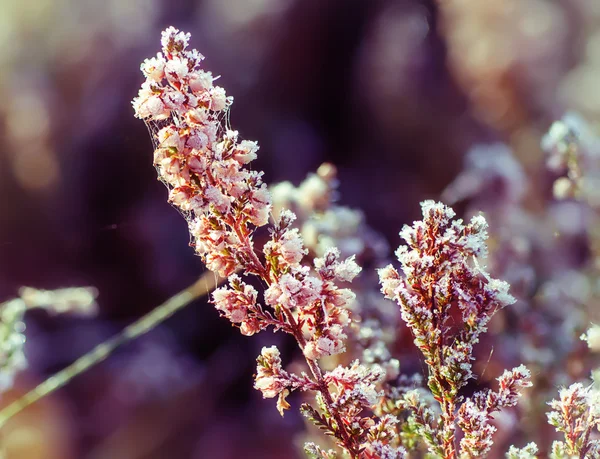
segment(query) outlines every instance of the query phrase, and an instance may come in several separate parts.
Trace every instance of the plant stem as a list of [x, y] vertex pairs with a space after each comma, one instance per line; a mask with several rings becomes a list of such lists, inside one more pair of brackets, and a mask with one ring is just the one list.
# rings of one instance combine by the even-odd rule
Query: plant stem
[[[350, 436], [347, 432], [342, 420], [338, 413], [333, 408], [333, 401], [328, 387], [323, 378], [322, 371], [317, 361], [304, 357], [319, 387], [319, 392], [322, 394], [329, 413], [335, 420], [339, 430], [339, 439], [343, 444], [345, 448], [353, 459], [358, 456], [357, 455]], [[298, 343], [299, 347], [303, 351], [306, 344], [305, 340], [291, 311], [283, 307], [287, 319], [290, 324], [292, 330], [294, 330], [293, 335]]]
[[175, 295], [133, 323], [126, 327], [122, 331], [100, 344], [65, 368], [44, 381], [32, 390], [7, 406], [0, 410], [0, 428], [11, 418], [29, 406], [58, 389], [64, 386], [75, 377], [103, 361], [119, 347], [133, 340], [150, 331], [178, 311], [197, 299], [207, 294], [217, 286], [218, 282], [212, 272], [207, 271], [193, 284]]

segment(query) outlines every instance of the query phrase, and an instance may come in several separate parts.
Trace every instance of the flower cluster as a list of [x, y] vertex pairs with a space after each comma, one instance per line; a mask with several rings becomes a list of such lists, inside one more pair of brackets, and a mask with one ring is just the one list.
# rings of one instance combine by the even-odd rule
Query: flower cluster
[[227, 97], [222, 87], [214, 86], [212, 74], [199, 68], [204, 57], [195, 50], [187, 50], [189, 35], [170, 27], [162, 33], [162, 53], [144, 62], [140, 68], [147, 78], [133, 104], [136, 115], [151, 125], [161, 127], [155, 137], [154, 163], [160, 178], [170, 189], [169, 201], [186, 215], [197, 253], [201, 256], [209, 268], [223, 276], [227, 276], [243, 265], [248, 270], [258, 270], [258, 266], [246, 263], [253, 254], [250, 224], [261, 227], [267, 223], [271, 206], [269, 193], [261, 178], [262, 174], [243, 167], [255, 158], [258, 147], [255, 142], [239, 141], [237, 132], [228, 129], [224, 122], [232, 99]]
[[286, 372], [282, 367], [279, 351], [276, 346], [263, 347], [261, 354], [257, 359], [257, 373], [254, 386], [256, 389], [262, 392], [264, 398], [271, 398], [278, 397], [277, 407], [282, 417], [284, 411], [290, 407], [286, 400], [287, 395], [293, 390], [297, 389], [304, 390], [318, 390], [318, 388], [305, 373], [299, 376]]
[[537, 445], [534, 443], [530, 443], [522, 448], [518, 448], [514, 446], [510, 447], [506, 455], [507, 459], [537, 459], [537, 455], [538, 451]]
[[366, 225], [364, 214], [360, 211], [336, 203], [338, 182], [336, 169], [331, 163], [324, 163], [317, 169], [316, 173], [312, 173], [296, 187], [291, 182], [282, 182], [269, 187], [272, 194], [274, 216], [278, 216], [283, 209], [292, 209], [297, 216], [300, 232], [307, 248], [316, 255], [322, 256], [328, 248], [334, 246], [338, 248], [343, 256], [355, 255], [359, 256], [370, 252], [375, 258], [382, 258], [387, 256], [389, 248], [384, 238]]
[[[366, 265], [381, 266], [386, 263], [389, 252], [388, 244], [382, 237], [367, 225], [362, 212], [335, 203], [338, 182], [335, 167], [328, 163], [324, 163], [297, 186], [286, 181], [269, 187], [273, 196], [273, 213], [278, 215], [288, 207], [294, 210], [298, 218], [297, 225], [300, 229], [300, 234], [309, 253], [322, 256], [332, 247], [338, 247], [342, 256], [354, 255]], [[357, 358], [364, 364], [377, 366], [386, 370], [386, 381], [396, 378], [399, 372], [399, 361], [392, 357], [389, 347], [396, 340], [399, 323], [399, 315], [394, 305], [382, 298], [376, 287], [372, 273], [368, 273], [352, 286], [356, 298], [350, 305], [354, 321], [348, 330], [347, 351], [346, 361]]]
[[[400, 246], [396, 252], [404, 277], [390, 265], [379, 271], [382, 291], [386, 297], [397, 301], [401, 307], [403, 319], [414, 333], [415, 343], [424, 354], [429, 365], [435, 367], [442, 377], [449, 382], [454, 393], [471, 378], [472, 345], [478, 342], [479, 335], [484, 332], [491, 317], [498, 309], [514, 302], [514, 298], [508, 293], [508, 284], [490, 277], [477, 261], [477, 257], [484, 257], [486, 253], [487, 224], [482, 216], [474, 217], [469, 224], [463, 225], [461, 220], [452, 220], [456, 213], [450, 208], [432, 201], [424, 201], [422, 205], [424, 220], [405, 227], [400, 234], [409, 246]], [[462, 326], [457, 327], [450, 322], [454, 308], [458, 308], [462, 321]]]
[[491, 391], [477, 392], [463, 403], [458, 412], [458, 425], [464, 433], [464, 437], [460, 440], [460, 449], [465, 457], [481, 457], [489, 452], [493, 444], [492, 437], [497, 428], [489, 423], [493, 413], [505, 408], [515, 406], [521, 394], [520, 390], [531, 386], [529, 372], [523, 365], [512, 370], [507, 370], [498, 379], [500, 387], [497, 392]]
[[[486, 256], [487, 223], [482, 216], [476, 216], [466, 225], [460, 220], [454, 220], [454, 211], [440, 203], [425, 200], [422, 204], [423, 220], [403, 228], [400, 234], [408, 245], [399, 247], [396, 253], [402, 269], [402, 275], [390, 265], [379, 271], [382, 291], [387, 298], [395, 300], [400, 306], [403, 319], [413, 334], [415, 344], [421, 351], [429, 368], [428, 387], [442, 408], [441, 416], [436, 428], [431, 425], [421, 427], [439, 431], [429, 442], [430, 452], [450, 458], [456, 457], [455, 435], [456, 425], [460, 426], [465, 435], [460, 445], [461, 454], [471, 454], [474, 450], [487, 451], [493, 430], [488, 424], [491, 412], [506, 406], [513, 406], [512, 390], [527, 387], [528, 372], [523, 368], [517, 368], [501, 377], [501, 391], [496, 395], [480, 393], [465, 401], [457, 412], [457, 405], [463, 400], [458, 391], [472, 378], [473, 345], [479, 341], [480, 334], [486, 331], [489, 320], [497, 310], [515, 301], [508, 291], [508, 284], [490, 277], [477, 260]], [[413, 404], [415, 415], [419, 416], [420, 404]]]
[[[297, 374], [285, 370], [277, 347], [264, 347], [258, 359], [254, 386], [266, 398], [276, 398], [280, 414], [291, 407], [286, 399], [293, 390], [313, 394], [315, 403], [302, 403], [301, 412], [314, 424], [331, 436], [347, 457], [365, 459], [402, 458], [423, 445], [432, 456], [447, 459], [482, 457], [490, 454], [496, 428], [492, 421], [497, 412], [516, 405], [522, 390], [531, 385], [529, 372], [522, 364], [498, 377], [499, 389], [478, 391], [467, 397], [461, 391], [473, 377], [473, 348], [497, 311], [514, 302], [507, 283], [493, 278], [481, 263], [487, 256], [487, 221], [480, 215], [463, 224], [446, 205], [432, 201], [422, 202], [423, 220], [404, 227], [400, 234], [407, 243], [396, 251], [401, 270], [390, 265], [378, 270], [383, 295], [399, 304], [400, 313], [428, 367], [427, 390], [415, 379], [399, 376], [399, 366], [388, 346], [396, 336], [396, 320], [386, 325], [384, 307], [369, 307], [368, 289], [358, 295], [347, 287], [361, 271], [354, 257], [381, 267], [385, 244], [370, 246], [361, 213], [333, 204], [337, 183], [334, 166], [324, 165], [298, 187], [286, 183], [273, 187], [274, 198], [262, 181], [262, 173], [250, 169], [249, 163], [256, 158], [257, 143], [242, 140], [228, 125], [228, 112], [232, 100], [201, 65], [203, 58], [196, 50], [187, 50], [189, 35], [170, 27], [162, 35], [162, 52], [141, 64], [146, 80], [133, 104], [137, 116], [150, 125], [155, 143], [154, 162], [160, 178], [169, 188], [169, 200], [187, 219], [195, 249], [210, 270], [228, 279], [228, 284], [214, 290], [211, 299], [217, 310], [245, 335], [252, 335], [270, 326], [294, 337], [310, 371]], [[597, 391], [577, 384], [560, 392], [560, 400], [551, 402], [550, 423], [565, 434], [565, 441], [553, 444], [553, 457], [596, 457], [600, 448], [591, 433], [599, 424]], [[486, 186], [484, 175], [500, 163], [508, 172], [499, 178], [506, 183], [519, 168], [506, 150], [497, 145], [494, 158], [474, 153], [470, 173], [447, 193], [460, 200]], [[569, 156], [576, 139], [555, 127], [546, 144], [557, 151], [555, 162], [571, 171]], [[510, 447], [506, 457], [533, 459], [539, 452], [532, 442], [523, 448]], [[339, 457], [336, 452], [308, 442], [304, 451], [316, 458]], [[523, 176], [517, 176], [520, 186], [504, 199], [515, 208], [524, 193]], [[597, 331], [593, 327], [584, 336], [591, 348], [596, 347]], [[268, 225], [269, 237], [261, 246], [256, 229]], [[321, 367], [323, 358], [328, 358], [330, 372]], [[350, 344], [351, 355], [340, 356]], [[394, 329], [385, 337], [387, 325]], [[471, 177], [481, 178], [474, 185]]]
[[[346, 329], [350, 322], [349, 304], [356, 298], [352, 291], [339, 286], [353, 280], [361, 270], [351, 256], [342, 260], [339, 250], [330, 246], [310, 264], [304, 260], [308, 252], [298, 229], [292, 226], [297, 216], [284, 208], [270, 228], [270, 238], [260, 250], [253, 241], [256, 228], [268, 224], [272, 198], [262, 180], [262, 173], [250, 170], [248, 164], [255, 158], [258, 147], [255, 142], [239, 141], [237, 132], [227, 128], [227, 112], [232, 102], [223, 89], [214, 85], [212, 75], [199, 67], [203, 57], [195, 50], [187, 50], [189, 36], [171, 27], [162, 33], [162, 53], [142, 63], [141, 69], [146, 80], [133, 104], [137, 116], [149, 124], [155, 138], [154, 162], [160, 178], [169, 188], [169, 200], [187, 219], [195, 248], [209, 269], [228, 279], [230, 285], [214, 290], [212, 300], [218, 310], [246, 335], [251, 335], [269, 326], [293, 335], [304, 355], [312, 376], [291, 374], [283, 370], [277, 348], [265, 348], [257, 360], [256, 388], [267, 398], [279, 397], [277, 407], [281, 413], [289, 407], [285, 399], [292, 390], [315, 391], [318, 409], [307, 405], [303, 411], [328, 431], [351, 457], [378, 457], [376, 451], [388, 452], [391, 424], [386, 421], [385, 435], [376, 435], [370, 430], [384, 421], [366, 417], [361, 412], [377, 403], [375, 386], [382, 376], [377, 370], [355, 365], [324, 374], [317, 360], [345, 351]], [[260, 305], [258, 291], [238, 275], [237, 271], [256, 276], [266, 287], [263, 294], [264, 306]], [[324, 191], [317, 189], [315, 199]]]
[[581, 337], [582, 340], [586, 341], [590, 350], [594, 352], [600, 352], [600, 326], [593, 324]]
[[[326, 162], [297, 186], [287, 181], [270, 187], [273, 197], [273, 213], [277, 216], [287, 213], [286, 208], [293, 209], [297, 216], [296, 224], [308, 253], [323, 257], [327, 253], [331, 252], [331, 247], [338, 247], [342, 257], [353, 255], [367, 266], [381, 266], [386, 263], [389, 250], [387, 241], [367, 225], [363, 213], [336, 203], [338, 182], [335, 167]], [[354, 282], [352, 289], [357, 298], [346, 304], [351, 308], [352, 321], [345, 332], [348, 336], [345, 342], [346, 352], [329, 357], [325, 364], [330, 368], [356, 359], [361, 362], [360, 372], [364, 374], [382, 374], [368, 388], [371, 393], [378, 392], [377, 404], [371, 407], [377, 415], [388, 420], [394, 419], [397, 411], [395, 405], [400, 395], [395, 381], [399, 374], [399, 361], [394, 358], [390, 349], [398, 338], [399, 314], [394, 304], [382, 298], [377, 288], [375, 272], [371, 270]], [[383, 454], [387, 457], [403, 457], [400, 448], [401, 440], [397, 434], [390, 434], [384, 443], [378, 439], [376, 448], [369, 442], [363, 454], [370, 454], [373, 458], [377, 454]], [[335, 269], [338, 278], [350, 279], [348, 268], [353, 266], [348, 260]], [[308, 454], [318, 457], [328, 457], [326, 450], [316, 453], [313, 445]], [[356, 425], [365, 424], [362, 416], [355, 419]], [[387, 422], [387, 428], [394, 430], [397, 423]], [[318, 260], [317, 268], [321, 268], [325, 257]], [[320, 443], [321, 439], [315, 438], [315, 442]]]
[[561, 120], [554, 122], [542, 140], [542, 148], [548, 153], [547, 167], [555, 173], [566, 174], [556, 179], [553, 189], [554, 195], [557, 199], [575, 198], [587, 201], [595, 207], [600, 203], [600, 196], [597, 190], [600, 178], [598, 166], [600, 151], [600, 139], [593, 134], [592, 130], [585, 120], [575, 113], [568, 113]]
[[561, 459], [575, 456], [585, 458], [600, 457], [600, 440], [591, 438], [592, 432], [600, 427], [600, 392], [591, 386], [585, 387], [581, 383], [576, 383], [559, 391], [559, 399], [552, 400], [549, 404], [552, 409], [548, 414], [548, 422], [555, 427], [557, 431], [563, 433], [565, 440], [552, 442], [552, 459]]
[[[396, 445], [398, 419], [393, 416], [386, 415], [377, 420], [363, 414], [377, 404], [383, 394], [375, 389], [385, 374], [381, 371], [376, 371], [355, 361], [348, 367], [339, 366], [330, 372], [326, 372], [323, 377], [324, 383], [333, 388], [331, 392], [333, 408], [341, 414], [341, 418], [347, 423], [350, 435], [350, 441], [354, 449], [362, 452], [360, 457], [365, 459], [378, 458], [403, 458], [406, 452], [404, 448]], [[335, 432], [337, 427], [334, 420], [322, 415], [308, 404], [303, 404], [301, 410], [306, 417], [322, 429], [331, 433]], [[308, 452], [314, 455], [314, 445], [310, 445]], [[324, 401], [318, 396], [318, 405], [324, 405]]]

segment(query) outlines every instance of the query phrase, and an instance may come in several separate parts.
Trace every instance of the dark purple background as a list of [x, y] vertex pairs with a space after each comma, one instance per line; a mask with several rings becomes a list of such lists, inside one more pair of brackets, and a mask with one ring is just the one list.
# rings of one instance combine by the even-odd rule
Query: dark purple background
[[[537, 50], [545, 36], [519, 34], [520, 9], [507, 18], [490, 7], [452, 1], [440, 12], [432, 1], [328, 0], [179, 1], [137, 0], [127, 4], [71, 1], [9, 6], [6, 15], [12, 26], [4, 37], [0, 90], [3, 101], [0, 111], [0, 299], [10, 299], [23, 284], [46, 289], [91, 284], [99, 289], [100, 316], [93, 320], [32, 314], [28, 317], [28, 356], [31, 368], [18, 382], [20, 392], [34, 385], [194, 281], [204, 269], [189, 247], [185, 222], [166, 202], [167, 194], [152, 166], [152, 144], [144, 124], [134, 118], [130, 102], [142, 80], [139, 63], [159, 50], [160, 30], [170, 24], [192, 33], [192, 44], [206, 56], [206, 65], [235, 99], [230, 120], [244, 138], [258, 140], [262, 148], [254, 167], [266, 171], [266, 182], [299, 181], [326, 160], [339, 167], [341, 203], [365, 210], [368, 222], [396, 246], [399, 227], [417, 217], [419, 200], [436, 197], [461, 169], [463, 154], [477, 142], [507, 141], [530, 170], [539, 167], [538, 136], [565, 104], [577, 107], [577, 99], [557, 92], [568, 70], [583, 60], [583, 38], [573, 33], [584, 23], [584, 2], [569, 1], [559, 8], [523, 0], [530, 21], [562, 26], [552, 32], [561, 47], [555, 54]], [[303, 426], [295, 408], [281, 420], [272, 401], [265, 401], [251, 388], [255, 357], [264, 343], [284, 342], [289, 356], [295, 347], [281, 336], [242, 337], [208, 305], [199, 300], [138, 342], [131, 344], [54, 395], [47, 409], [64, 424], [61, 457], [162, 458], [292, 457], [292, 435]], [[487, 67], [462, 65], [479, 39], [488, 44]], [[512, 37], [507, 50], [514, 54], [511, 62], [495, 68], [500, 37]], [[499, 101], [508, 107], [499, 115], [493, 110]]]

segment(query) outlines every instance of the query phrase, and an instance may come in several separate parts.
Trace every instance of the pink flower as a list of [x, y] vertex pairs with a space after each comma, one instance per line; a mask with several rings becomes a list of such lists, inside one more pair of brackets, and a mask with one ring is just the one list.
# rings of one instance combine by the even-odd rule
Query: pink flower
[[308, 359], [315, 360], [325, 357], [341, 353], [345, 351], [344, 340], [346, 335], [338, 332], [335, 339], [326, 336], [322, 336], [312, 341], [308, 341], [304, 349], [304, 354]]
[[264, 398], [272, 398], [278, 396], [282, 391], [288, 387], [287, 381], [282, 372], [280, 353], [275, 345], [270, 347], [263, 347], [261, 354], [258, 358], [257, 372], [254, 387], [262, 392]]
[[280, 304], [289, 309], [306, 307], [320, 297], [321, 283], [319, 279], [307, 275], [305, 270], [297, 272], [296, 276], [289, 274], [285, 274], [276, 282], [271, 285], [265, 292], [265, 301], [269, 304], [274, 306]]
[[154, 81], [159, 82], [163, 79], [165, 75], [164, 73], [165, 63], [164, 59], [160, 53], [156, 57], [147, 59], [141, 64], [141, 69], [145, 76], [150, 80]]
[[229, 319], [234, 323], [240, 323], [245, 321], [248, 316], [248, 311], [253, 309], [256, 306], [257, 292], [252, 286], [244, 283], [237, 275], [233, 274], [229, 277], [229, 282], [232, 288], [222, 287], [215, 290], [212, 295], [216, 309], [220, 311]]

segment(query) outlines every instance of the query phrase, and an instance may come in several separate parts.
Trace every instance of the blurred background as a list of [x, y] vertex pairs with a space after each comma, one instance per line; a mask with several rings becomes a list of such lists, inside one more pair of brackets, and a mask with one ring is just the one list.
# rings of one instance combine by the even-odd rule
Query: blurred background
[[[289, 180], [296, 184], [326, 160], [339, 169], [341, 204], [363, 209], [368, 223], [396, 246], [401, 225], [419, 217], [418, 201], [437, 197], [462, 170], [465, 153], [477, 145], [503, 141], [510, 147], [531, 181], [548, 185], [539, 144], [542, 133], [569, 108], [596, 122], [600, 120], [600, 3], [596, 0], [504, 0], [500, 2], [469, 0], [269, 0], [0, 0], [0, 300], [10, 299], [23, 284], [48, 289], [91, 284], [100, 290], [97, 318], [49, 317], [40, 311], [29, 315], [26, 352], [30, 365], [0, 404], [17, 397], [195, 280], [204, 269], [189, 247], [186, 223], [166, 202], [167, 190], [155, 179], [151, 140], [143, 123], [134, 118], [130, 102], [143, 80], [138, 64], [159, 51], [161, 30], [170, 24], [192, 34], [192, 45], [206, 56], [205, 65], [234, 98], [230, 121], [244, 138], [258, 140], [262, 150], [254, 167], [264, 170], [267, 183]], [[16, 418], [3, 440], [8, 457], [69, 459], [248, 458], [299, 457], [294, 445], [304, 424], [294, 408], [281, 420], [271, 400], [264, 401], [252, 387], [255, 358], [264, 344], [283, 343], [291, 355], [295, 347], [281, 336], [243, 337], [201, 300]]]

